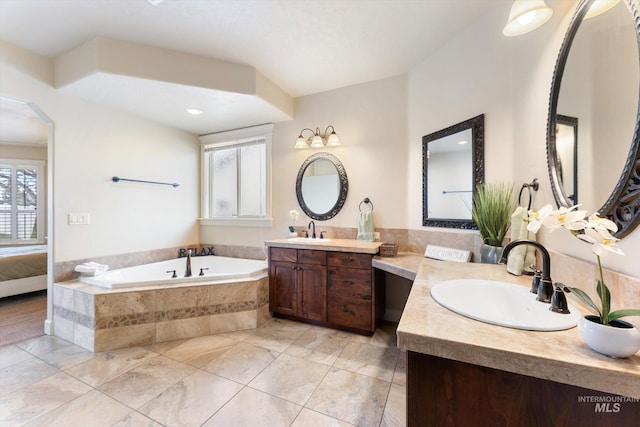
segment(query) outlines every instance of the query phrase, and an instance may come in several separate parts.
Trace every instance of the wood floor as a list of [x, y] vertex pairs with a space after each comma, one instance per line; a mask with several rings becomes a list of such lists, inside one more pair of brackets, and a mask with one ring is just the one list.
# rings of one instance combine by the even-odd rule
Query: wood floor
[[47, 297], [46, 290], [25, 294], [2, 298], [0, 300], [0, 347], [8, 345], [28, 339], [40, 336], [44, 334], [44, 322], [46, 319], [46, 305]]

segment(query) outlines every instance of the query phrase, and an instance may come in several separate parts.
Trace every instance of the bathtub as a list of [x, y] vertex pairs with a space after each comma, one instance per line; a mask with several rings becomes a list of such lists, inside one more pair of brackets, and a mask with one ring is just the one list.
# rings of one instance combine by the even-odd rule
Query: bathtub
[[[265, 261], [217, 256], [199, 256], [191, 258], [192, 277], [184, 277], [186, 269], [186, 258], [180, 258], [109, 271], [97, 276], [80, 276], [80, 281], [87, 284], [111, 289], [182, 283], [242, 280], [253, 280], [267, 276], [267, 262]], [[172, 278], [172, 274], [175, 269], [177, 277]]]

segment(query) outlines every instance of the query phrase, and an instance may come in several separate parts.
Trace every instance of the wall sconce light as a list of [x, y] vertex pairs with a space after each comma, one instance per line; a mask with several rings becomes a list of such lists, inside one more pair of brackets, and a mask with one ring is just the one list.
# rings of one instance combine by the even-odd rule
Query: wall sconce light
[[590, 7], [584, 18], [585, 20], [592, 18], [601, 14], [607, 11], [615, 6], [619, 3], [619, 0], [595, 0]]
[[547, 6], [544, 0], [515, 0], [511, 8], [507, 23], [503, 30], [504, 36], [516, 36], [524, 34], [538, 28], [549, 20], [553, 14], [553, 10]]
[[[313, 148], [322, 148], [326, 146], [332, 147], [341, 145], [338, 137], [333, 126], [329, 124], [323, 133], [320, 132], [320, 128], [316, 128], [315, 132], [308, 128], [302, 129], [293, 148], [302, 149], [310, 147]], [[303, 134], [306, 130], [314, 134], [305, 139]], [[331, 133], [329, 133], [329, 129], [331, 129]]]

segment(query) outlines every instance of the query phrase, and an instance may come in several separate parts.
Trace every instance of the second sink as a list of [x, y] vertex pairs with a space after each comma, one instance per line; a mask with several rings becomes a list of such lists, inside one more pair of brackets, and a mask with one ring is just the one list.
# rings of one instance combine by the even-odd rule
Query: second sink
[[536, 300], [536, 295], [530, 293], [528, 288], [511, 283], [479, 279], [456, 279], [442, 282], [434, 286], [431, 290], [431, 295], [434, 300], [449, 310], [467, 317], [487, 323], [513, 328], [536, 331], [553, 331], [574, 328], [582, 314], [574, 307], [569, 305], [570, 314], [555, 313], [549, 310], [550, 305]]

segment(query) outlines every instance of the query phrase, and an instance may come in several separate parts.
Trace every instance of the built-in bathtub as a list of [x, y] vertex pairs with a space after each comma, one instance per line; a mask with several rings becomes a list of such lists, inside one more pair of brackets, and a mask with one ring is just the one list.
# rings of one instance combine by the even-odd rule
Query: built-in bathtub
[[217, 282], [233, 280], [243, 280], [264, 277], [267, 273], [267, 265], [266, 261], [216, 256], [200, 256], [191, 258], [191, 277], [185, 277], [187, 263], [186, 258], [180, 258], [119, 269], [107, 272], [97, 276], [81, 276], [80, 281], [84, 283], [110, 289], [159, 285], [184, 284], [194, 282]]
[[[191, 258], [192, 277], [185, 278], [186, 259], [182, 258], [115, 270], [96, 276], [55, 284], [53, 291], [54, 317], [54, 334], [94, 352], [144, 345], [259, 327], [271, 318], [268, 307], [268, 278], [266, 261], [210, 256]], [[178, 277], [174, 278], [166, 271], [175, 270]], [[200, 268], [210, 268], [203, 271], [204, 275], [199, 277]]]

